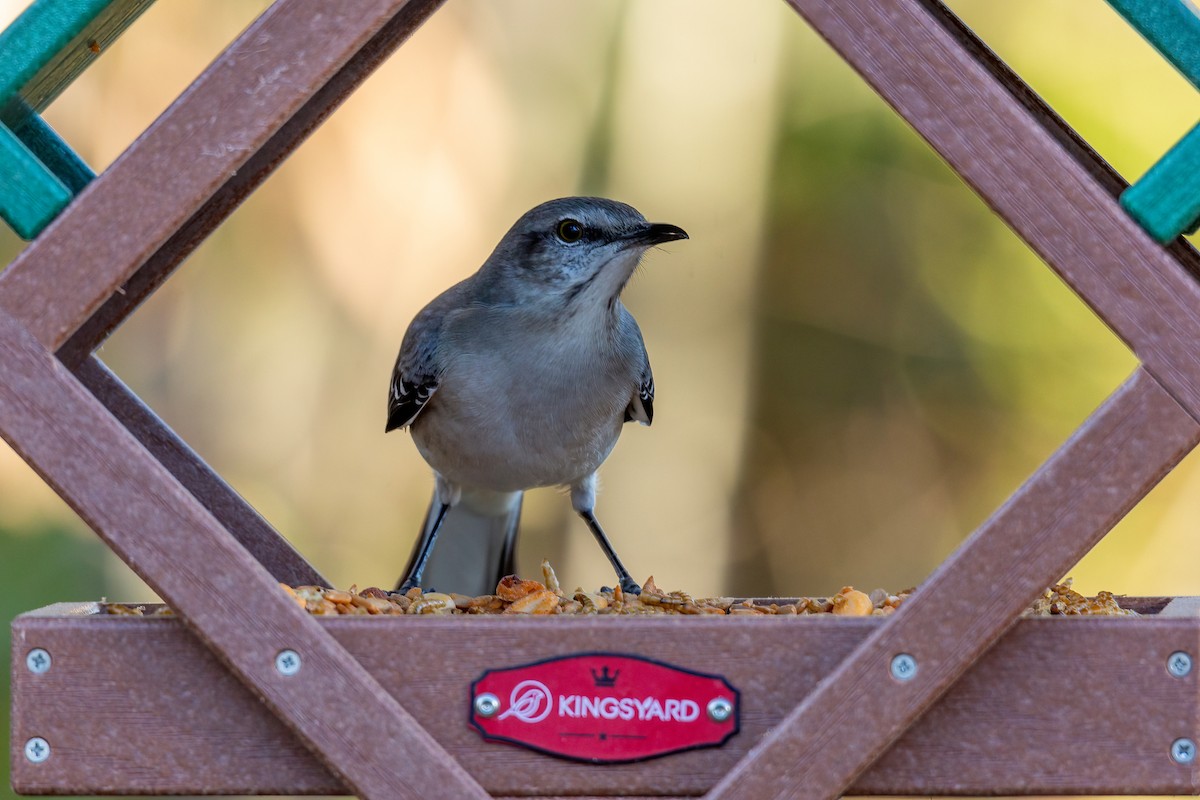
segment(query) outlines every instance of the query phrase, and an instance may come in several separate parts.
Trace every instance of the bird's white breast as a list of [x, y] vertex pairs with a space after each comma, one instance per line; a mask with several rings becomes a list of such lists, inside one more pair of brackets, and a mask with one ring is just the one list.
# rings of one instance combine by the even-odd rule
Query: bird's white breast
[[621, 353], [603, 327], [567, 325], [568, 321], [476, 311], [473, 316], [451, 325], [446, 333], [454, 338], [453, 358], [448, 360], [433, 399], [411, 428], [415, 442], [425, 460], [445, 478], [460, 484], [504, 491], [572, 483], [594, 472], [606, 458], [619, 437], [626, 408], [637, 385], [637, 373], [628, 355]]

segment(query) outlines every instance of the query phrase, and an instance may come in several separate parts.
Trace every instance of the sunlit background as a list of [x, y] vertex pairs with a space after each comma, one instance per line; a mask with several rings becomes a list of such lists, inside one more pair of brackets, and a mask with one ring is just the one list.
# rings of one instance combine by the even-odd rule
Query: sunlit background
[[[791, 10], [776, 0], [666, 0], [596, 4], [555, 0], [455, 0], [426, 24], [106, 344], [100, 356], [336, 585], [392, 585], [404, 564], [431, 492], [431, 477], [405, 433], [383, 434], [386, 386], [400, 338], [415, 312], [445, 287], [474, 271], [515, 218], [539, 201], [570, 194], [599, 194], [630, 202], [652, 219], [682, 225], [693, 238], [653, 251], [624, 296], [646, 334], [658, 389], [654, 427], [630, 426], [603, 470], [598, 514], [635, 577], [698, 594], [827, 594], [846, 584], [898, 590], [918, 583], [1037, 467], [1136, 366], [1132, 355]], [[950, 5], [1128, 179], [1135, 179], [1200, 118], [1198, 95], [1100, 0], [960, 0]], [[44, 116], [97, 172], [105, 169], [267, 3], [256, 0], [173, 0], [154, 5]], [[108, 597], [148, 601], [153, 595], [5, 445], [0, 444], [0, 608], [4, 620], [48, 602]], [[1071, 572], [1079, 588], [1133, 594], [1200, 594], [1200, 469], [1192, 456]], [[519, 556], [525, 574], [549, 556], [568, 586], [611, 583], [609, 566], [562, 494], [542, 489], [527, 498]], [[12, 261], [24, 244], [0, 230], [0, 264]], [[0, 0], [0, 23], [6, 24], [25, 3]]]

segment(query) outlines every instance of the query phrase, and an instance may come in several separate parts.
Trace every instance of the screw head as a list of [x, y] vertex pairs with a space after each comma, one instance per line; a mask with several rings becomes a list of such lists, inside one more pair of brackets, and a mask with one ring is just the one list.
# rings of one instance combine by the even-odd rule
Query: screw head
[[1191, 671], [1193, 666], [1192, 658], [1186, 652], [1180, 651], [1176, 651], [1169, 656], [1167, 660], [1167, 669], [1170, 674], [1175, 677], [1180, 678], [1187, 676]]
[[1172, 760], [1180, 764], [1190, 764], [1195, 760], [1197, 753], [1196, 743], [1192, 740], [1188, 738], [1180, 738], [1172, 742], [1170, 752]]
[[24, 744], [24, 754], [27, 760], [32, 763], [41, 763], [47, 760], [50, 756], [50, 747], [48, 743], [44, 738], [38, 737], [32, 737]]
[[893, 657], [890, 663], [890, 670], [891, 674], [896, 680], [903, 681], [911, 680], [916, 674], [918, 670], [918, 665], [916, 659], [909, 654], [901, 653]]
[[279, 652], [275, 658], [275, 668], [282, 676], [292, 676], [296, 674], [301, 670], [302, 662], [300, 655], [294, 650], [286, 649]]
[[481, 693], [474, 698], [473, 705], [476, 712], [479, 716], [487, 718], [492, 716], [500, 709], [500, 703], [499, 699], [495, 694], [489, 693]]
[[731, 701], [723, 697], [716, 697], [708, 703], [706, 708], [708, 716], [714, 721], [719, 723], [727, 721], [733, 714], [733, 705]]
[[50, 669], [52, 660], [48, 651], [42, 648], [34, 648], [27, 653], [26, 658], [26, 664], [29, 671], [35, 674], [41, 674], [45, 673]]

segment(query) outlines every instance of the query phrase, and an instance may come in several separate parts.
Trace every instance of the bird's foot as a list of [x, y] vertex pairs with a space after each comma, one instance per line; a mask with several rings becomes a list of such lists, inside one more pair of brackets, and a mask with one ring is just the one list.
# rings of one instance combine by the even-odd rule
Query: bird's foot
[[623, 593], [630, 595], [637, 596], [641, 594], [641, 587], [629, 576], [621, 577], [620, 584]]

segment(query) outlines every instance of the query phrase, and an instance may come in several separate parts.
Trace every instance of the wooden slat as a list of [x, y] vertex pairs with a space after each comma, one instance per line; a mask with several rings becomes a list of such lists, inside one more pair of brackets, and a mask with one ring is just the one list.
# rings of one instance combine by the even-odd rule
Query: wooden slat
[[[886, 620], [876, 619], [538, 618], [340, 618], [319, 621], [490, 792], [505, 795], [693, 795], [704, 792]], [[1192, 616], [1022, 620], [849, 791], [853, 794], [1183, 794], [1194, 792], [1200, 765], [1178, 766], [1166, 757], [1171, 741], [1197, 730], [1197, 675], [1174, 679], [1164, 667], [1175, 650], [1200, 654], [1200, 618]], [[118, 793], [341, 793], [345, 791], [175, 620], [79, 616], [54, 608], [15, 621], [12, 664], [20, 665], [34, 646], [50, 651], [54, 666], [41, 676], [19, 668], [14, 675], [13, 748], [35, 735], [48, 739], [56, 756], [38, 766], [16, 759], [12, 779], [22, 791], [86, 794], [102, 789]], [[726, 677], [741, 692], [742, 730], [721, 748], [679, 754], [635, 764], [592, 766], [572, 763], [498, 743], [487, 743], [467, 725], [470, 684], [485, 671], [561, 655], [594, 650], [626, 652]], [[858, 747], [858, 736], [823, 743], [824, 757]], [[372, 719], [358, 720], [363, 737], [377, 736]]]
[[[1139, 369], [1031, 479], [924, 582], [915, 596], [849, 656], [711, 792], [712, 799], [836, 798], [992, 645], [1041, 589], [1065, 573], [1200, 440], [1200, 427], [1147, 372]], [[915, 677], [903, 683], [890, 677], [890, 663], [897, 654], [911, 654], [919, 665]]]
[[55, 350], [144, 264], [168, 245], [176, 252], [165, 260], [172, 265], [212, 228], [381, 61], [441, 4], [441, 0], [366, 0], [352, 4], [330, 4], [321, 0], [278, 0], [103, 174], [0, 276], [0, 307], [24, 324], [48, 349]]
[[40, 116], [32, 112], [14, 122], [7, 123], [13, 133], [53, 175], [59, 179], [72, 194], [78, 193], [95, 177], [94, 173]]
[[164, 465], [184, 487], [188, 489], [276, 580], [293, 586], [304, 585], [331, 586], [329, 582], [264, 519], [98, 359], [92, 356], [75, 372], [78, 378], [160, 463]]
[[1200, 218], [1200, 125], [1193, 128], [1120, 197], [1121, 206], [1160, 243], [1169, 242], [1184, 232], [1194, 232]]
[[1125, 185], [1076, 135], [935, 0], [897, 0], [885, 4], [868, 0], [788, 0], [791, 5], [892, 105], [1032, 248], [1080, 295], [1194, 417], [1200, 418], [1200, 294], [1200, 285], [1189, 271], [1196, 266], [1196, 252], [1184, 243], [1165, 251], [1120, 207], [1116, 197]]
[[30, 150], [8, 127], [0, 122], [0, 175], [3, 179], [3, 189], [0, 193], [0, 217], [23, 238], [33, 238], [72, 198], [71, 192]]
[[[1137, 181], [1121, 198], [1121, 204], [1157, 241], [1165, 243], [1185, 232], [1193, 232], [1200, 217], [1200, 185], [1195, 178], [1200, 162], [1200, 128], [1193, 128]], [[1109, 4], [1117, 11], [1195, 87], [1200, 88], [1200, 17], [1193, 6], [1183, 0], [1108, 0]]]
[[103, 303], [58, 350], [59, 357], [70, 366], [79, 365], [155, 289], [160, 285], [212, 230], [229, 216], [242, 200], [268, 176], [278, 164], [304, 140], [313, 129], [397, 47], [402, 44], [445, 0], [412, 0], [386, 24], [321, 88], [234, 174], [229, 175], [213, 195], [198, 208], [189, 210], [190, 216], [178, 231], [159, 247], [122, 285], [122, 291], [112, 293]]
[[[99, 343], [160, 284], [197, 244], [235, 209], [240, 200], [265, 179], [286, 154], [290, 153], [394, 48], [404, 41], [441, 2], [410, 3], [386, 24], [255, 153], [244, 166], [229, 178], [127, 281], [119, 292], [114, 293], [59, 350], [58, 355], [68, 366], [88, 372], [88, 356]], [[286, 543], [182, 442], [133, 396], [119, 389], [118, 405], [137, 417], [134, 434], [202, 499], [213, 503], [212, 510], [250, 548], [279, 579], [291, 583], [328, 583], [290, 549]], [[128, 419], [118, 410], [118, 418]], [[97, 378], [108, 386], [108, 379]]]
[[[200, 503], [28, 332], [6, 315], [0, 313], [0, 430], [8, 441], [136, 573], [182, 614], [195, 634], [294, 732], [351, 791], [363, 798], [450, 796], [479, 799], [486, 795], [450, 756], [431, 741], [404, 709], [310, 617], [301, 609]], [[297, 650], [304, 662], [299, 674], [284, 678], [274, 668], [274, 657], [283, 649]]]
[[0, 175], [5, 179], [0, 182], [0, 215], [20, 237], [29, 240], [37, 236], [70, 201], [81, 190], [96, 176], [92, 171], [40, 116], [20, 103], [16, 103], [16, 110], [0, 122]]
[[1108, 0], [1109, 4], [1194, 86], [1200, 90], [1200, 17], [1191, 3], [1184, 0]]
[[[60, 266], [71, 260], [63, 256], [71, 254], [70, 248], [64, 245], [70, 244], [69, 238], [58, 243], [63, 249], [57, 252], [51, 249], [49, 256], [43, 256], [44, 263], [57, 265], [58, 274], [44, 280], [48, 286], [35, 286], [42, 278], [30, 278], [27, 274], [39, 274], [32, 270], [16, 271], [17, 277], [11, 278], [15, 271], [11, 269], [0, 281], [0, 303], [11, 309], [15, 313], [26, 314], [21, 318], [28, 321], [36, 334], [43, 343], [52, 348], [58, 347], [91, 310], [99, 306], [106, 296], [114, 290], [136, 270], [140, 264], [151, 258], [150, 252], [156, 252], [153, 248], [140, 253], [136, 251], [137, 245], [129, 243], [159, 237], [152, 245], [159, 250], [170, 241], [170, 236], [178, 236], [180, 228], [189, 224], [195, 217], [186, 215], [195, 213], [189, 210], [181, 216], [176, 208], [175, 216], [170, 224], [156, 228], [143, 226], [145, 230], [135, 230], [130, 233], [122, 252], [133, 257], [125, 260], [108, 258], [106, 253], [105, 264], [117, 264], [107, 272], [103, 272], [101, 281], [88, 282], [84, 288], [89, 290], [81, 301], [56, 310], [53, 302], [37, 307], [31, 307], [19, 301], [23, 300], [37, 303], [41, 303], [42, 290], [47, 288], [52, 296], [64, 278], [75, 278], [86, 279], [87, 275], [82, 270], [71, 273], [72, 267]], [[1148, 443], [1140, 440], [1135, 436], [1131, 440], [1123, 437], [1116, 431], [1106, 429], [1096, 433], [1097, 423], [1094, 421], [1091, 429], [1082, 437], [1073, 441], [1068, 449], [1039, 474], [1043, 481], [1039, 488], [1036, 478], [1033, 487], [1048, 496], [1060, 495], [1055, 498], [1062, 502], [1063, 487], [1046, 487], [1045, 472], [1060, 459], [1070, 460], [1066, 454], [1083, 452], [1088, 453], [1095, 443], [1094, 439], [1099, 438], [1104, 446], [1131, 442], [1140, 446], [1141, 456], [1159, 457], [1160, 460], [1141, 464], [1141, 471], [1135, 474], [1132, 468], [1121, 459], [1125, 457], [1120, 454], [1112, 456], [1126, 472], [1121, 478], [1128, 480], [1132, 477], [1146, 478], [1140, 483], [1131, 484], [1134, 494], [1144, 491], [1153, 480], [1157, 480], [1158, 473], [1155, 473], [1152, 480], [1147, 477], [1147, 470], [1162, 468], [1167, 447], [1172, 444], [1178, 449], [1184, 451], [1194, 445], [1196, 434], [1194, 422], [1189, 418], [1183, 423], [1173, 417], [1184, 413], [1169, 398], [1153, 380], [1142, 374], [1135, 381], [1118, 395], [1106, 409], [1103, 419], [1107, 420], [1112, 416], [1114, 407], [1134, 403], [1127, 398], [1134, 396], [1137, 400], [1136, 406], [1139, 413], [1149, 416], [1157, 414], [1159, 418], [1153, 421], [1160, 423], [1165, 423], [1162, 438]], [[1119, 307], [1116, 316], [1121, 325], [1112, 324], [1124, 335], [1135, 333], [1139, 336], [1134, 349], [1140, 348], [1147, 342], [1153, 346], [1154, 352], [1152, 367], [1157, 375], [1166, 383], [1195, 411], [1197, 407], [1195, 400], [1195, 380], [1196, 370], [1192, 368], [1191, 362], [1183, 361], [1181, 367], [1173, 372], [1171, 370], [1173, 352], [1172, 347], [1178, 347], [1178, 339], [1191, 334], [1195, 323], [1185, 315], [1180, 323], [1179, 309], [1168, 307], [1166, 315], [1185, 329], [1172, 340], [1172, 331], [1164, 332], [1163, 328], [1169, 327], [1152, 313], [1140, 308], [1139, 302], [1122, 300], [1122, 290], [1128, 294], [1129, 287], [1119, 282], [1116, 286], [1107, 286], [1110, 295], [1115, 295], [1115, 299], [1111, 297], [1102, 302], [1098, 299], [1093, 301], [1104, 306], [1110, 301]], [[1119, 506], [1122, 512], [1127, 504], [1133, 501], [1129, 495], [1129, 486], [1125, 486], [1123, 491], [1107, 482], [1107, 475], [1097, 488], [1087, 486], [1075, 487], [1085, 498], [1102, 489], [1107, 489], [1108, 493], [1103, 498], [1107, 503], [1098, 505], [1094, 502], [1082, 512], [1080, 516], [1099, 513], [1112, 513], [1112, 509]], [[951, 653], [952, 658], [938, 660], [937, 648], [932, 646], [919, 653], [915, 652], [923, 666], [917, 678], [909, 686], [928, 686], [929, 664], [940, 669], [941, 675], [937, 680], [943, 680], [946, 686], [957, 674], [952, 674], [960, 654], [957, 650]], [[1171, 274], [1166, 286], [1154, 285], [1154, 273], [1148, 277], [1144, 274], [1138, 276], [1141, 282], [1133, 281], [1136, 288], [1148, 292], [1142, 303], [1148, 298], [1151, 303], [1156, 302], [1179, 286], [1171, 282], [1179, 276]], [[1026, 493], [1018, 496], [1011, 507], [1002, 510], [997, 517], [1002, 519], [1012, 515], [1014, 506], [1019, 512], [1025, 510], [1021, 503], [1029, 503], [1021, 498], [1037, 493], [1027, 487]], [[870, 662], [871, 658], [864, 656], [857, 664], [850, 662], [839, 669], [835, 676], [847, 670], [853, 675], [857, 669], [860, 676], [865, 662]], [[1053, 530], [1056, 525], [1070, 532], [1081, 524], [1069, 520], [1064, 522], [1060, 516], [1052, 519], [1049, 530]], [[893, 623], [883, 628], [884, 632], [896, 630], [903, 631], [903, 627], [894, 624], [912, 616], [915, 612], [902, 612], [894, 618]], [[910, 720], [920, 711], [919, 704], [913, 702], [911, 692], [908, 701], [910, 707], [899, 712]], [[873, 724], [869, 729], [869, 739], [873, 741], [881, 735], [881, 730], [887, 726], [887, 720], [882, 724]], [[254, 686], [257, 682], [255, 678], [237, 664], [237, 657], [231, 655], [240, 674]], [[813, 694], [817, 698], [834, 693], [826, 688], [831, 681], [828, 681]], [[1088, 266], [1086, 257], [1083, 261], [1087, 269], [1081, 268], [1084, 278], [1094, 280], [1096, 276], [1087, 271], [1095, 266]], [[923, 600], [929, 594], [923, 591], [909, 608], [920, 607], [922, 602], [932, 602]], [[1111, 455], [1106, 453], [1098, 455], [1093, 452], [1092, 457], [1104, 466], [1110, 466], [1101, 456], [1107, 457]], [[1178, 302], [1186, 309], [1193, 298], [1185, 295]], [[872, 636], [860, 649], [860, 654], [874, 641], [881, 636]], [[296, 719], [285, 708], [283, 717], [295, 725]], [[49, 239], [58, 229], [69, 226], [64, 222], [57, 226], [44, 238]], [[833, 786], [836, 781], [830, 778], [828, 769], [823, 776], [829, 786]], [[776, 742], [787, 733], [787, 728], [783, 728], [783, 733], [774, 735], [771, 740]], [[65, 302], [71, 300], [69, 291], [59, 299]], [[844, 758], [836, 769], [842, 769], [848, 762]], [[844, 722], [844, 718], [832, 720], [835, 726]], [[1147, 329], [1142, 323], [1148, 323], [1157, 323], [1157, 328], [1152, 325]], [[152, 468], [139, 462], [139, 470]], [[923, 656], [933, 658], [929, 663], [920, 660]], [[936, 614], [930, 613], [930, 618], [926, 622], [937, 619]], [[287, 618], [277, 619], [270, 617], [273, 623], [283, 621]], [[983, 551], [987, 549], [981, 545], [976, 545], [976, 550]], [[886, 743], [885, 740], [874, 752], [878, 753]], [[2, 396], [0, 396], [0, 414], [3, 414]], [[846, 786], [844, 782], [834, 791], [837, 792]], [[1000, 612], [995, 610], [993, 616], [999, 619]], [[902, 730], [905, 719], [897, 723]], [[1051, 555], [1058, 556], [1062, 554], [1055, 550]], [[192, 622], [199, 625], [195, 617], [190, 617]], [[782, 768], [777, 763], [771, 770]], [[1178, 271], [1178, 264], [1173, 262], [1172, 266]], [[318, 745], [317, 750], [328, 756]], [[946, 579], [942, 582], [948, 585], [952, 582]], [[1135, 424], [1146, 420], [1134, 419]], [[1074, 474], [1072, 470], [1068, 470], [1068, 477]], [[214, 530], [219, 542], [219, 531]], [[939, 672], [936, 668], [933, 675], [938, 676]], [[162, 199], [151, 196], [148, 200]], [[1090, 536], [1095, 529], [1086, 531]], [[334, 763], [342, 763], [340, 759], [335, 759]], [[846, 4], [853, 9], [856, 4]], [[191, 514], [189, 506], [184, 510]], [[193, 194], [191, 199], [195, 200], [197, 195]], [[1087, 169], [1079, 168], [1086, 174]], [[208, 202], [201, 198], [200, 203]], [[767, 778], [772, 777], [764, 771]], [[210, 193], [209, 198], [217, 195]], [[1169, 406], [1170, 414], [1165, 411]], [[721, 785], [727, 786], [728, 780]], [[296, 709], [290, 709], [294, 715]], [[352, 788], [361, 788], [352, 784]], [[1071, 247], [1065, 248], [1070, 253]], [[861, 741], [861, 737], [857, 737], [857, 741]], [[218, 187], [214, 192], [220, 192]], [[921, 691], [928, 691], [922, 687]], [[384, 716], [390, 720], [390, 716]]]
[[35, 112], [42, 110], [60, 93], [151, 4], [154, 0], [35, 0], [0, 35], [0, 116], [9, 123], [10, 102], [15, 96]]

